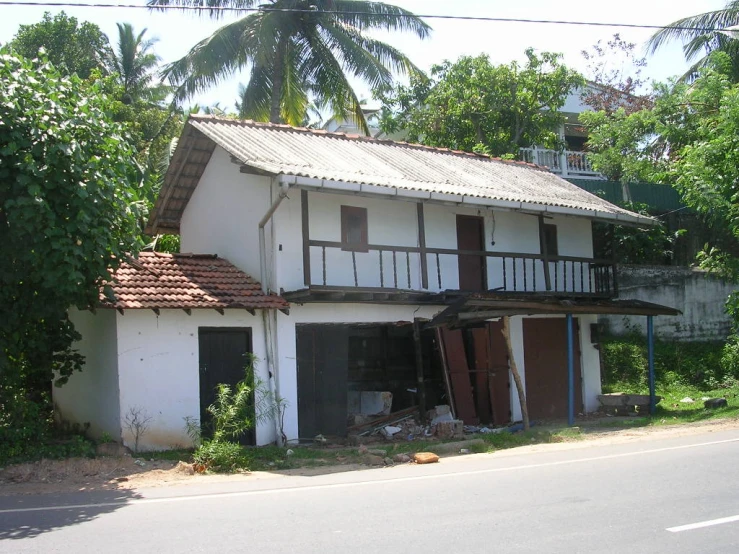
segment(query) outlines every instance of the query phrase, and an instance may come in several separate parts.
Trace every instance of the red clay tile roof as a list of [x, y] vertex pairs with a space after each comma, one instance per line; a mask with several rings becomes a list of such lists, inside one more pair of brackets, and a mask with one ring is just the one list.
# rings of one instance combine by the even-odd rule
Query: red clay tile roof
[[227, 261], [214, 255], [171, 254], [148, 252], [142, 252], [137, 259], [124, 262], [114, 274], [113, 282], [101, 292], [100, 300], [104, 307], [127, 309], [157, 309], [161, 308], [188, 309], [206, 308], [217, 309], [231, 308], [248, 309], [274, 308], [284, 310], [289, 308], [288, 301], [274, 294], [264, 294], [259, 283]]

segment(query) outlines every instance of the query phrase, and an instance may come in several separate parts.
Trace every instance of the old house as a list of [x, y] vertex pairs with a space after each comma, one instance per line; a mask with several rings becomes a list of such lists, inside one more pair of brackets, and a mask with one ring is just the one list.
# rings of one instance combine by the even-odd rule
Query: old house
[[[55, 397], [66, 417], [94, 421], [105, 407], [118, 403], [98, 429], [120, 437], [121, 415], [134, 406], [144, 407], [152, 416], [149, 447], [164, 448], [186, 442], [181, 419], [201, 413], [214, 366], [227, 381], [244, 374], [239, 363], [245, 350], [257, 354], [259, 376], [288, 404], [283, 419], [258, 427], [255, 442], [266, 445], [284, 433], [288, 440], [324, 435], [344, 435], [353, 415], [367, 411], [380, 393], [394, 411], [449, 402], [464, 421], [503, 424], [521, 418], [500, 330], [500, 316], [511, 316], [513, 355], [524, 380], [531, 418], [546, 419], [595, 410], [600, 389], [600, 363], [594, 324], [599, 313], [657, 315], [675, 310], [641, 301], [620, 301], [613, 263], [593, 258], [591, 222], [648, 227], [653, 220], [614, 206], [539, 166], [420, 146], [276, 125], [192, 115], [186, 124], [149, 223], [150, 233], [179, 233], [182, 253], [170, 260], [208, 260], [237, 267], [245, 282], [262, 284], [251, 300], [235, 295], [233, 280], [219, 288], [196, 272], [183, 270], [187, 287], [199, 287], [205, 295], [225, 294], [221, 303], [193, 305], [176, 293], [166, 305], [143, 301], [143, 296], [168, 281], [153, 253], [136, 262], [147, 271], [147, 285], [117, 294], [95, 313], [77, 313], [89, 364], [82, 376], [75, 376]], [[109, 387], [108, 400], [99, 400], [100, 407], [79, 408], [82, 398], [100, 387]], [[114, 320], [119, 332], [104, 334], [103, 320]]]

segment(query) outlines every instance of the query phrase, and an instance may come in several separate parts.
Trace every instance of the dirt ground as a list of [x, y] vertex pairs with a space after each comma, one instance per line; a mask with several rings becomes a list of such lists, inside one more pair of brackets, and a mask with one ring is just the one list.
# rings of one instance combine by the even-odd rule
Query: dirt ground
[[[217, 482], [275, 478], [283, 476], [321, 474], [366, 469], [365, 465], [351, 464], [229, 475], [203, 475], [195, 473], [189, 464], [160, 461], [125, 456], [121, 457], [75, 458], [64, 460], [45, 460], [0, 468], [0, 495], [33, 494], [103, 490], [133, 490], [154, 487], [161, 487], [191, 483]], [[700, 434], [739, 428], [739, 419], [718, 419], [694, 424], [655, 426], [622, 429], [616, 428], [588, 428], [583, 425], [581, 435], [556, 443], [538, 444], [502, 451], [493, 455], [522, 453], [558, 449], [580, 448], [598, 444], [613, 444]]]

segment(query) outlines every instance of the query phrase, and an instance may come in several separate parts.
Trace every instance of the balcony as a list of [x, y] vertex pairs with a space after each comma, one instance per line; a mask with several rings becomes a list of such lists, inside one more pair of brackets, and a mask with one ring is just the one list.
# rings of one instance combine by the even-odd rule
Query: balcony
[[309, 296], [307, 291], [333, 293], [329, 298], [337, 300], [337, 291], [365, 294], [368, 300], [424, 300], [459, 291], [459, 262], [464, 257], [464, 268], [477, 265], [486, 284], [486, 290], [502, 294], [543, 295], [566, 297], [611, 298], [617, 295], [615, 265], [610, 261], [568, 256], [550, 256], [505, 252], [471, 251], [425, 247], [406, 247], [369, 244], [365, 251], [347, 250], [346, 245], [340, 242], [309, 240], [307, 244], [309, 255], [303, 264], [306, 290], [289, 293], [291, 300], [298, 301]]
[[585, 152], [564, 150], [562, 151], [545, 149], [533, 147], [531, 148], [520, 148], [520, 157], [522, 161], [548, 167], [552, 172], [564, 177], [587, 178], [603, 178], [600, 174], [592, 168]]

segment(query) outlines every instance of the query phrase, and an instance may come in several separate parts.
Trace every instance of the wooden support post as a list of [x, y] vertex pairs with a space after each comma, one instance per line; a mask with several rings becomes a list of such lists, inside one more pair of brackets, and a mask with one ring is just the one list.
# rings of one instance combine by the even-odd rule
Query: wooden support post
[[421, 422], [425, 422], [427, 409], [426, 404], [426, 391], [425, 386], [421, 336], [421, 332], [420, 328], [421, 324], [420, 320], [416, 318], [413, 323], [413, 334], [415, 349], [415, 357], [417, 384], [417, 396]]
[[309, 221], [308, 198], [308, 192], [305, 190], [301, 190], [301, 202], [302, 224], [303, 257], [304, 284], [309, 287], [311, 283], [310, 251], [309, 234]]
[[575, 389], [574, 366], [574, 344], [573, 321], [573, 317], [571, 313], [566, 314], [567, 334], [567, 352], [568, 374], [568, 426], [574, 426], [575, 401]]
[[539, 235], [540, 243], [540, 251], [543, 259], [543, 263], [545, 286], [547, 291], [551, 291], [551, 280], [549, 264], [549, 258], [545, 232], [545, 227], [543, 215], [539, 215], [538, 218]]
[[419, 202], [417, 205], [418, 231], [418, 238], [420, 250], [420, 259], [421, 271], [422, 289], [428, 289], [428, 265], [426, 247], [425, 230], [424, 207], [423, 203]]
[[530, 426], [524, 387], [514, 358], [510, 334], [510, 316], [503, 316], [502, 321], [502, 326], [501, 331], [504, 338], [508, 354], [508, 358], [511, 372], [513, 376], [515, 383], [521, 408], [524, 430], [529, 430]]

